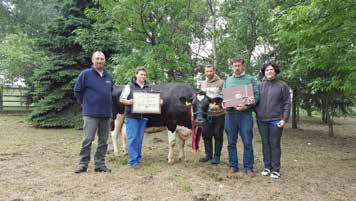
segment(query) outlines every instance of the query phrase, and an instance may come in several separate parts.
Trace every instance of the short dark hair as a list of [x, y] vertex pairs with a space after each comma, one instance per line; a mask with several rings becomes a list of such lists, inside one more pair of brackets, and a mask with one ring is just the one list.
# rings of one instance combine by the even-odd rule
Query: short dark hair
[[264, 76], [265, 74], [265, 70], [268, 66], [272, 66], [275, 71], [276, 74], [279, 74], [280, 72], [280, 70], [278, 66], [276, 66], [278, 65], [272, 62], [270, 62], [265, 64], [264, 64], [261, 69], [261, 72]]
[[233, 65], [234, 63], [239, 62], [242, 64], [246, 63], [245, 62], [245, 61], [242, 56], [239, 55], [237, 56], [232, 59], [231, 58], [230, 65]]
[[138, 66], [135, 70], [135, 74], [138, 74], [139, 71], [143, 71], [146, 72], [147, 75], [147, 71], [145, 67], [143, 66]]
[[205, 68], [214, 68], [212, 69], [216, 70], [216, 67], [215, 66], [211, 64], [207, 64], [206, 66], [205, 64]]

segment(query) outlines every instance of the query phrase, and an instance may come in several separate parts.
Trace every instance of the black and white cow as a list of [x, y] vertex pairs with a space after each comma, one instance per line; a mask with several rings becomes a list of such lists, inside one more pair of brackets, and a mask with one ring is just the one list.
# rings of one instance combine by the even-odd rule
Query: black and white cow
[[[153, 91], [159, 91], [163, 100], [163, 104], [161, 110], [161, 114], [155, 114], [149, 115], [149, 120], [147, 124], [147, 128], [156, 127], [163, 127], [167, 128], [168, 132], [169, 151], [168, 156], [168, 163], [174, 162], [173, 153], [173, 148], [176, 143], [179, 149], [179, 160], [184, 160], [184, 148], [185, 140], [188, 139], [192, 132], [191, 128], [195, 128], [198, 135], [207, 119], [209, 103], [214, 102], [220, 103], [223, 99], [211, 99], [206, 96], [204, 92], [198, 91], [189, 84], [179, 83], [169, 83], [167, 84], [154, 85], [149, 89]], [[114, 153], [119, 154], [117, 140], [121, 132], [124, 153], [127, 153], [127, 151], [124, 121], [124, 106], [118, 102], [124, 86], [120, 86], [115, 86], [113, 93], [113, 117], [116, 117], [112, 134], [112, 139], [114, 146]]]

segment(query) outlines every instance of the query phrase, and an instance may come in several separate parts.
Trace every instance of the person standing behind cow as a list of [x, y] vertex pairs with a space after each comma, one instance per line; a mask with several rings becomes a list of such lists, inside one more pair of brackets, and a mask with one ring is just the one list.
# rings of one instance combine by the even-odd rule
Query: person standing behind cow
[[81, 72], [76, 81], [74, 88], [74, 94], [78, 101], [82, 105], [82, 109], [84, 123], [83, 127], [84, 135], [80, 152], [80, 159], [78, 167], [75, 173], [79, 173], [86, 172], [90, 161], [90, 155], [92, 142], [95, 138], [96, 132], [98, 133], [98, 140], [97, 149], [94, 157], [95, 167], [95, 172], [112, 172], [105, 164], [105, 158], [108, 146], [107, 144], [110, 122], [112, 115], [112, 92], [113, 86], [112, 77], [105, 69], [105, 56], [102, 52], [98, 51], [93, 54], [91, 59], [93, 64], [92, 67]]
[[[253, 137], [253, 126], [252, 109], [252, 105], [247, 106], [245, 105], [238, 105], [234, 107], [225, 108], [224, 104], [223, 102], [222, 106], [226, 109], [225, 120], [225, 130], [227, 134], [228, 140], [229, 169], [231, 173], [235, 173], [239, 172], [237, 149], [237, 144], [238, 134], [239, 132], [244, 146], [243, 159], [243, 164], [245, 173], [249, 176], [253, 176], [253, 171], [254, 157], [252, 141]], [[259, 99], [259, 95], [257, 82], [254, 77], [245, 73], [244, 64], [244, 59], [241, 57], [235, 57], [230, 63], [232, 68], [233, 74], [226, 79], [224, 86], [224, 88], [227, 88], [252, 84], [255, 104]]]
[[265, 79], [259, 86], [260, 94], [260, 100], [256, 108], [256, 118], [262, 141], [264, 168], [261, 174], [264, 176], [269, 176], [273, 178], [279, 178], [280, 176], [281, 141], [281, 139], [283, 128], [288, 120], [290, 111], [291, 104], [290, 91], [288, 85], [284, 82], [276, 78], [280, 71], [279, 67], [275, 64], [271, 63], [267, 63], [260, 69]]
[[144, 130], [146, 126], [148, 119], [143, 116], [142, 114], [138, 114], [132, 113], [133, 97], [133, 91], [146, 90], [150, 87], [147, 81], [146, 82], [147, 72], [144, 67], [137, 67], [135, 71], [135, 76], [124, 88], [120, 97], [120, 102], [125, 105], [125, 122], [127, 135], [128, 151], [128, 161], [131, 167], [136, 168], [140, 164], [142, 156], [141, 154], [144, 135]]
[[[225, 119], [224, 115], [225, 113], [220, 104], [210, 103], [209, 106], [209, 111], [207, 125], [203, 128], [202, 136], [204, 141], [205, 153], [205, 157], [201, 158], [199, 162], [206, 162], [211, 160], [211, 163], [216, 165], [220, 163], [220, 157], [223, 144], [224, 118]], [[218, 75], [216, 75], [216, 68], [210, 64], [205, 67], [205, 73], [206, 79], [201, 83], [200, 88], [201, 90], [206, 92], [206, 94], [209, 98], [213, 98], [222, 97], [222, 91], [224, 84], [224, 80], [220, 79]], [[212, 140], [214, 138], [214, 146]], [[215, 148], [213, 153], [213, 146]]]

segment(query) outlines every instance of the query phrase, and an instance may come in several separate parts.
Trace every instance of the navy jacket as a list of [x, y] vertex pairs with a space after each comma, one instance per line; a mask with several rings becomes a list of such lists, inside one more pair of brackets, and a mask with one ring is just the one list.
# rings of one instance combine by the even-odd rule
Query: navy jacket
[[82, 114], [85, 116], [97, 117], [102, 118], [108, 118], [112, 117], [112, 94], [113, 84], [112, 77], [105, 69], [103, 73], [103, 77], [101, 77], [99, 73], [92, 67], [81, 72], [76, 80], [74, 88], [74, 94], [80, 104], [82, 104]]

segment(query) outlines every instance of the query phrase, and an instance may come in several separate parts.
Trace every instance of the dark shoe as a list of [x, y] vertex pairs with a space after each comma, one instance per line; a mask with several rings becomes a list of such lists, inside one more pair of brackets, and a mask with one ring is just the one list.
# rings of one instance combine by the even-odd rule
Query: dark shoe
[[235, 167], [230, 167], [229, 170], [230, 173], [238, 173], [239, 171], [239, 169]]
[[212, 159], [211, 158], [211, 157], [206, 156], [204, 157], [200, 159], [199, 158], [199, 162], [205, 163], [206, 162]]
[[83, 172], [87, 172], [87, 168], [85, 167], [78, 167], [75, 171], [76, 174], [83, 173]]
[[252, 177], [255, 175], [253, 171], [254, 170], [246, 170], [245, 173], [247, 176]]
[[110, 173], [111, 171], [112, 170], [106, 167], [102, 167], [100, 168], [95, 168], [95, 172], [103, 172]]
[[211, 164], [216, 165], [220, 164], [220, 157], [214, 157], [211, 162]]

